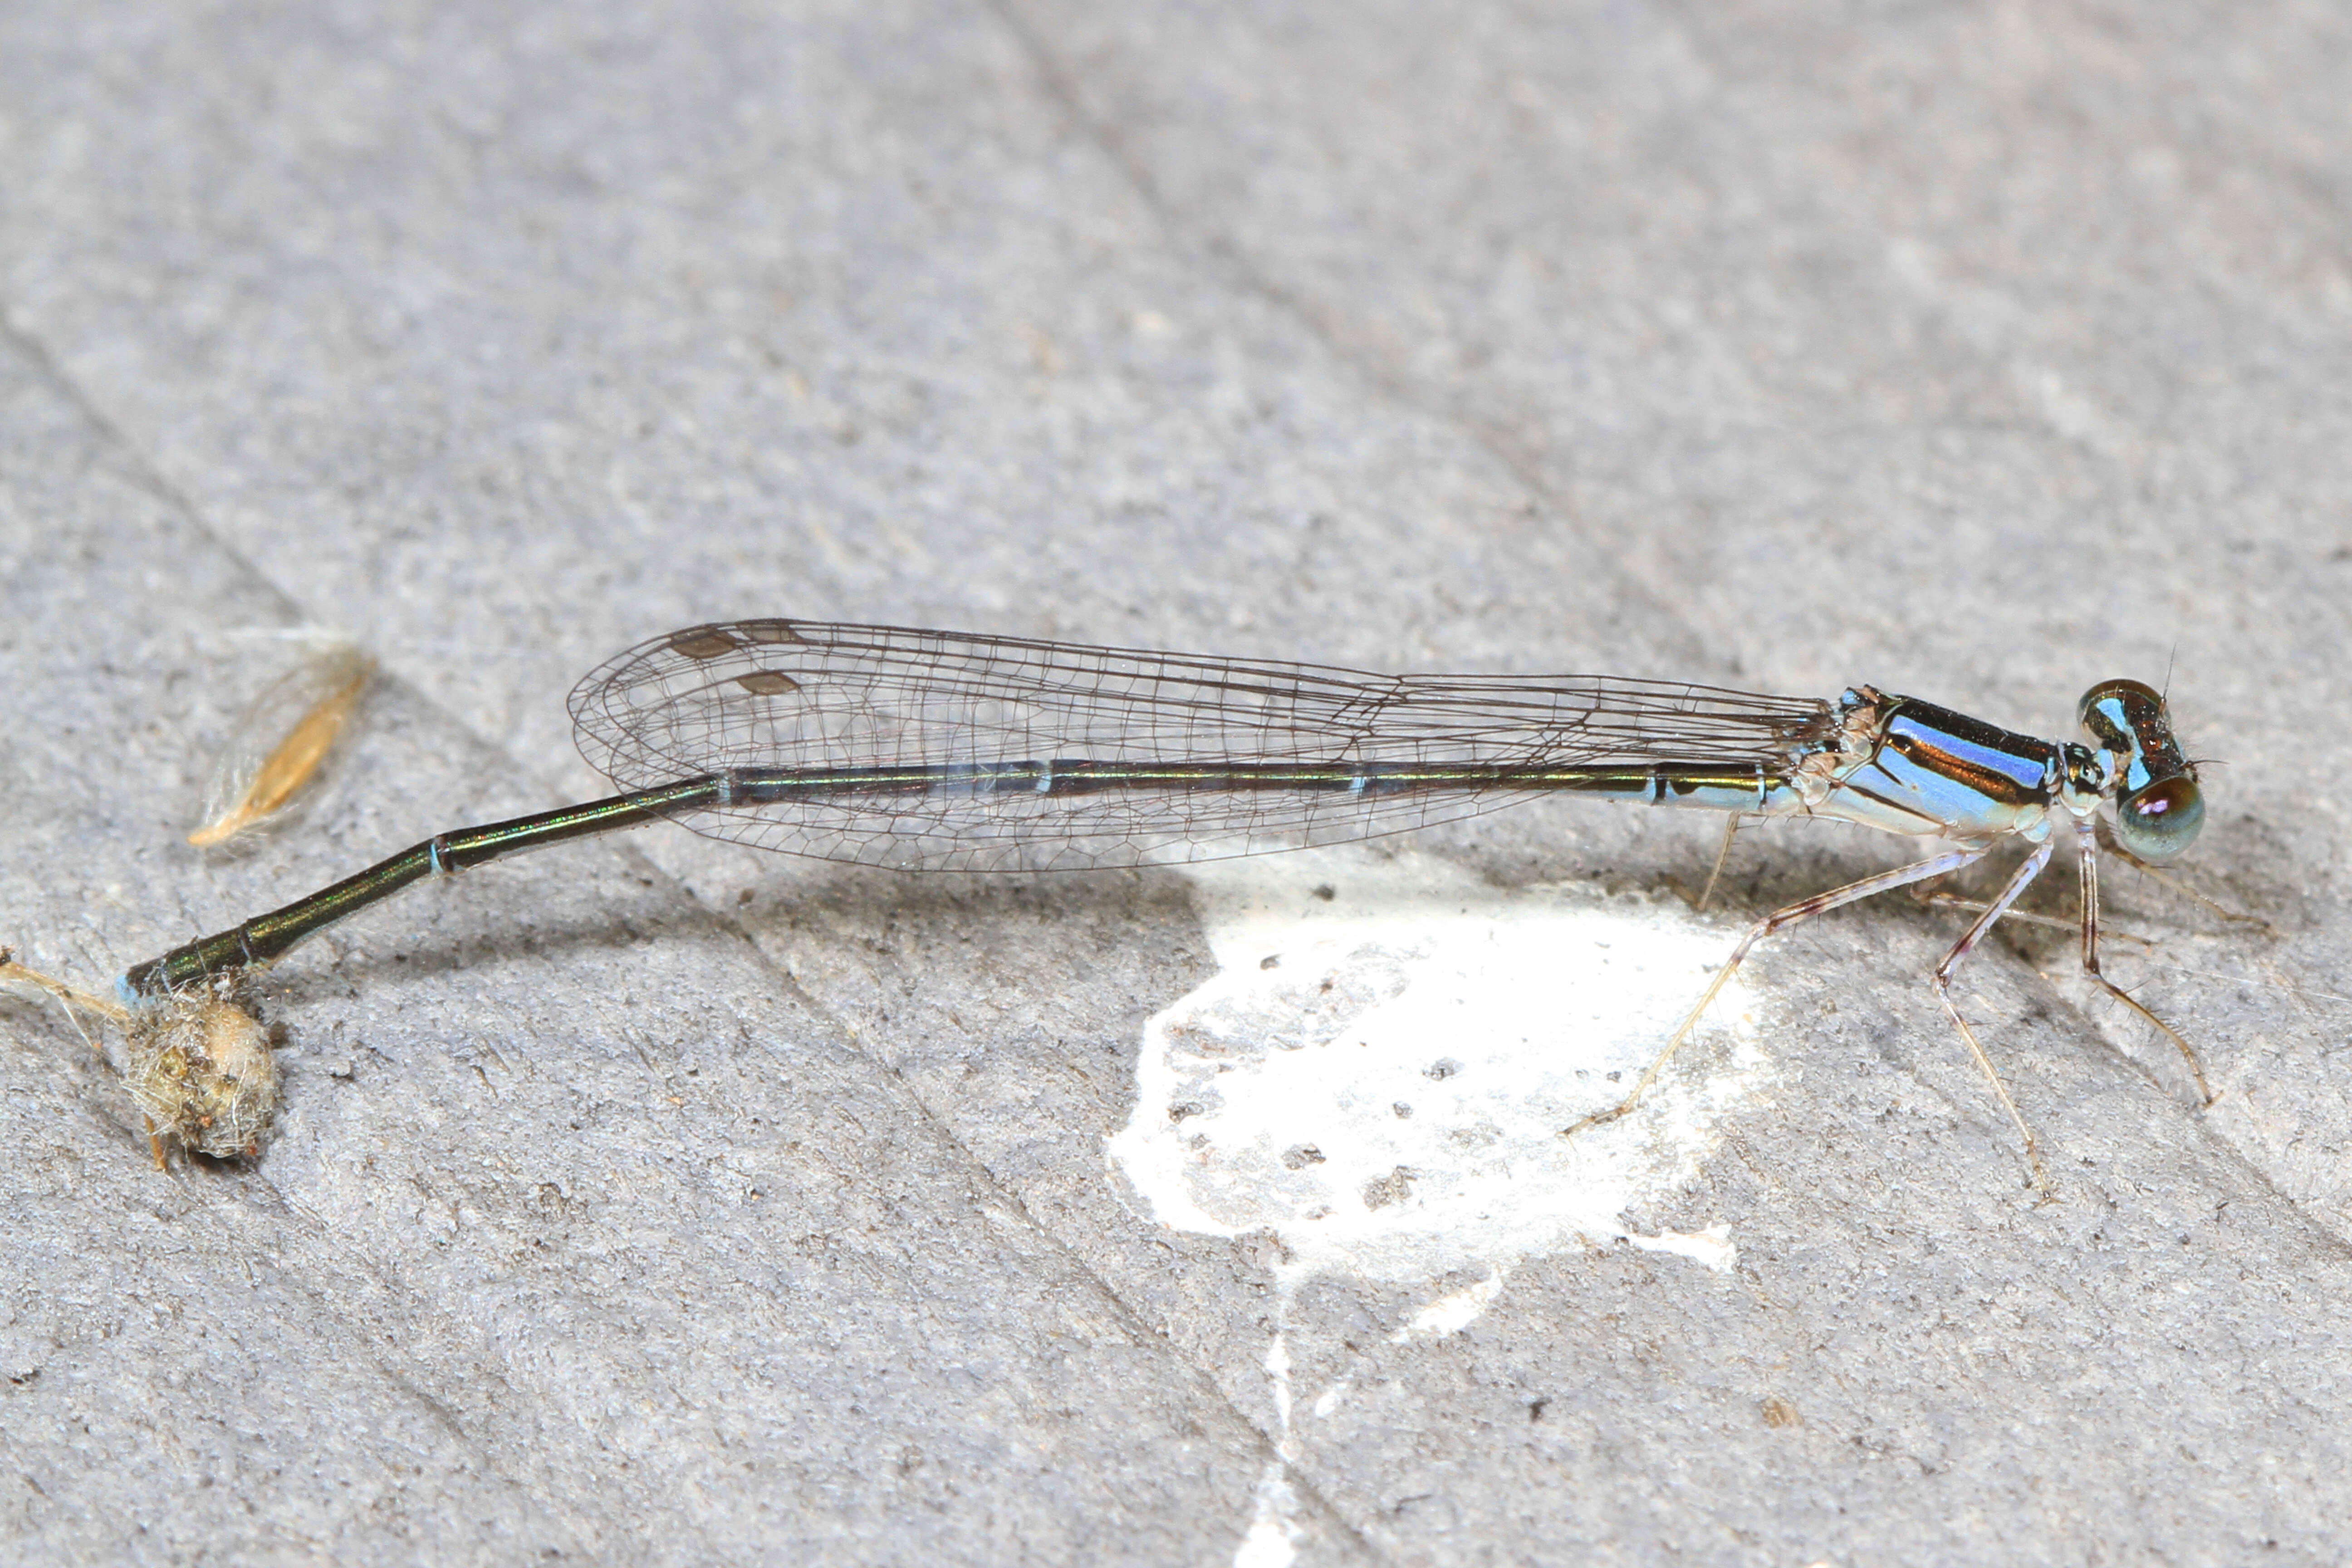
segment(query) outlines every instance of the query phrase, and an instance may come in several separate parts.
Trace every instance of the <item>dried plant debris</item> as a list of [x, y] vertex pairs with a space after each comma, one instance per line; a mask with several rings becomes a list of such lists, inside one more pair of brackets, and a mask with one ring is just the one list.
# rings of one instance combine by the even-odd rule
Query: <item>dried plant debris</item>
[[[153, 1158], [160, 1169], [168, 1164], [168, 1146], [215, 1158], [249, 1158], [258, 1154], [280, 1100], [280, 1082], [269, 1034], [233, 984], [189, 986], [128, 1005], [78, 989], [16, 963], [7, 950], [0, 947], [0, 982], [34, 988], [58, 1002], [79, 1031], [85, 1015], [121, 1031], [125, 1042], [125, 1062], [120, 1072], [128, 1093], [144, 1116]], [[83, 1031], [85, 1037], [104, 1060], [102, 1041]]]
[[355, 710], [373, 669], [373, 664], [352, 643], [339, 637], [313, 637], [300, 662], [264, 690], [246, 710], [218, 760], [203, 797], [200, 825], [187, 836], [187, 843], [203, 848], [223, 845], [281, 812], [319, 771]]
[[255, 1156], [270, 1126], [279, 1098], [279, 1079], [267, 1029], [237, 1002], [201, 991], [171, 994], [135, 1009], [126, 1029], [128, 1058], [123, 1077], [129, 1092], [147, 1118], [152, 1136], [166, 1138], [193, 1152], [219, 1158]]

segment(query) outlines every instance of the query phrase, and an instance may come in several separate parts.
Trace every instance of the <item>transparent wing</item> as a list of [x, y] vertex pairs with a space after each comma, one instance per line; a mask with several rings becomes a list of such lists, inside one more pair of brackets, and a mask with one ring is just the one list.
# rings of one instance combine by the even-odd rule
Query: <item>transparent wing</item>
[[[1826, 702], [1609, 677], [1385, 676], [1324, 667], [1092, 647], [939, 631], [766, 619], [694, 626], [638, 645], [593, 671], [573, 691], [569, 704], [583, 756], [628, 791], [740, 768], [850, 769], [954, 767], [1071, 758], [1128, 762], [1617, 767], [1668, 763], [1784, 770], [1822, 736], [1830, 719]], [[1481, 813], [1529, 797], [1528, 790], [1461, 785], [1410, 791], [1180, 790], [1084, 794], [886, 792], [722, 808], [680, 820], [699, 833], [823, 859], [913, 868], [985, 870], [1087, 868], [1191, 861], [1358, 839]]]

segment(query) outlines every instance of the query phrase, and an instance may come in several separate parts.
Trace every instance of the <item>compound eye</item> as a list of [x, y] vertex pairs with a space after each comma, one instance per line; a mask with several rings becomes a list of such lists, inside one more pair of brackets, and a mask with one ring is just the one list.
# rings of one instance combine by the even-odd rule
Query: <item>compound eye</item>
[[2199, 834], [2205, 815], [2200, 788], [2193, 778], [2178, 774], [2151, 784], [2116, 801], [2116, 837], [2123, 847], [2142, 859], [2160, 863], [2170, 860], [2188, 849]]

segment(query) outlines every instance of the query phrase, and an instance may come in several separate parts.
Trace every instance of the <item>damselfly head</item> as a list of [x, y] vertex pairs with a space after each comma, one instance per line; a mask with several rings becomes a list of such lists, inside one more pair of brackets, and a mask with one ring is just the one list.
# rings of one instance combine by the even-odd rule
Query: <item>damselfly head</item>
[[2118, 679], [2100, 683], [2084, 696], [2077, 710], [2081, 724], [2096, 744], [2111, 754], [2116, 838], [2125, 849], [2143, 859], [2161, 863], [2176, 858], [2190, 847], [2201, 827], [2204, 807], [2194, 765], [2186, 760], [2174, 735], [2163, 696], [2151, 688], [2135, 680]]

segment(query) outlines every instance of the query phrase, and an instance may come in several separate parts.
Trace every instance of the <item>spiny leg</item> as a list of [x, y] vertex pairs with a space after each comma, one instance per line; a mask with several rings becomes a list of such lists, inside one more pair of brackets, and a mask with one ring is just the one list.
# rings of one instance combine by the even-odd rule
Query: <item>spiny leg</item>
[[2148, 862], [2110, 839], [2106, 847], [2118, 858], [2169, 890], [2204, 907], [2227, 921], [2256, 926], [2267, 934], [2277, 936], [2277, 929], [2262, 917], [2233, 910], [2190, 886], [2178, 877]]
[[1772, 912], [1748, 931], [1698, 1001], [1623, 1100], [1612, 1107], [1583, 1118], [1563, 1131], [1562, 1137], [1572, 1137], [1587, 1128], [1616, 1121], [1630, 1112], [1687, 1037], [1757, 942], [1787, 927], [1854, 901], [1957, 870], [1983, 858], [1989, 847], [1980, 846], [1954, 851], [1885, 872], [1818, 894]]
[[1695, 911], [1704, 911], [1708, 905], [1730, 854], [1734, 839], [1743, 819], [1738, 813], [1727, 816], [1725, 830], [1708, 878], [1694, 907]]
[[2178, 1031], [2103, 974], [2098, 959], [2098, 901], [2095, 829], [2088, 821], [2077, 823], [2078, 857], [2082, 883], [2082, 963], [2085, 973], [2113, 997], [2120, 1001], [2167, 1036], [2181, 1052], [2209, 1107], [2218, 1097], [2210, 1087], [2195, 1050]]
[[2036, 1140], [1990, 1060], [1949, 995], [1949, 984], [1958, 968], [2043, 868], [2051, 857], [2053, 847], [2046, 839], [2023, 861], [1998, 896], [1937, 966], [1932, 981], [1937, 996], [2021, 1134], [2033, 1175], [2032, 1184], [2047, 1198], [2053, 1189], [2039, 1156]]
[[[1991, 907], [1983, 900], [1968, 899], [1940, 890], [1923, 889], [1915, 889], [1915, 901], [1924, 907], [1944, 908], [1979, 913]], [[2031, 924], [2072, 932], [2078, 929], [2078, 922], [2057, 917], [2011, 909], [2002, 917], [2009, 922]], [[2109, 939], [2126, 941], [2145, 947], [2157, 945], [2151, 939], [2123, 931], [2106, 931], [2102, 933]]]
[[[2106, 850], [2173, 892], [2204, 907], [2227, 921], [2255, 926], [2271, 934], [2276, 934], [2274, 926], [2261, 917], [2234, 910], [2110, 840], [2105, 845]], [[1982, 900], [1967, 899], [1938, 889], [1922, 887], [1914, 890], [1917, 903], [1979, 912], [1990, 907]], [[2079, 922], [2011, 909], [2005, 914], [2005, 920], [2074, 931]], [[2103, 928], [2099, 934], [2109, 940], [2120, 940], [2150, 948], [2158, 945], [2152, 939], [2131, 932]]]

